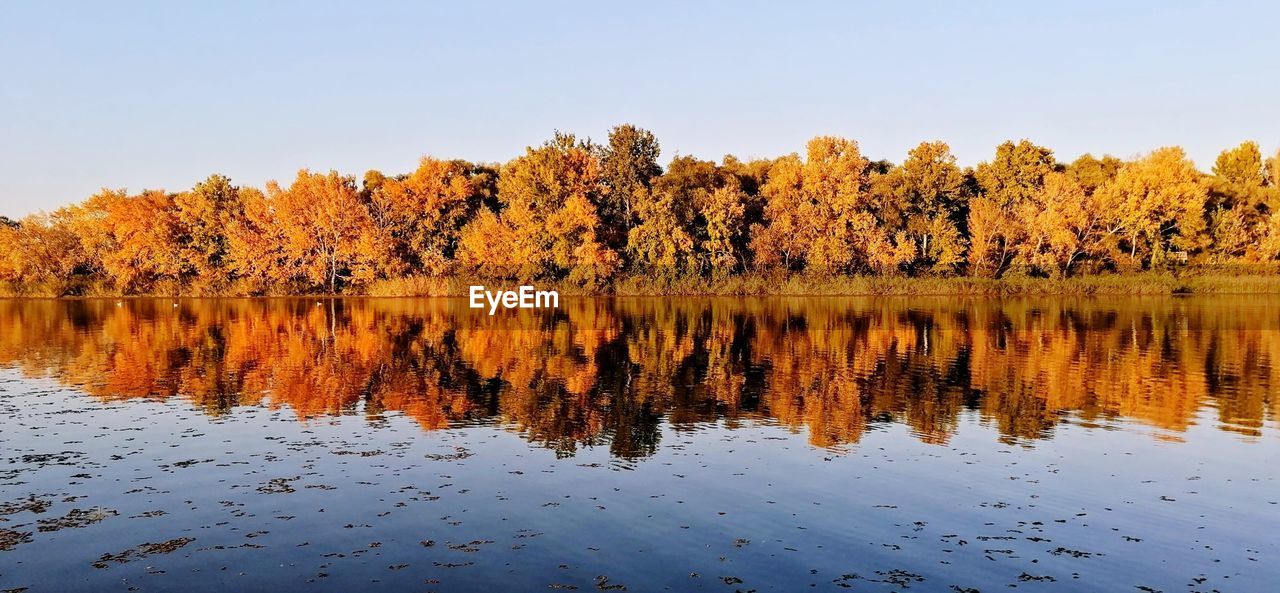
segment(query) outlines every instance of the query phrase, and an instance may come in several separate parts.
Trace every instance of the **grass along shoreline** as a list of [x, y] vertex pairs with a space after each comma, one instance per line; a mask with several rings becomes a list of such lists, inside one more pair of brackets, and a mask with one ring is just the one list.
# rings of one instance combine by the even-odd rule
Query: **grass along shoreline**
[[[1136, 296], [1228, 294], [1280, 294], [1280, 275], [1180, 274], [1169, 272], [1144, 272], [1132, 274], [1106, 274], [1057, 279], [1028, 277], [982, 278], [965, 277], [925, 278], [865, 276], [770, 275], [748, 274], [720, 278], [631, 276], [620, 278], [602, 289], [590, 289], [564, 282], [532, 282], [540, 290], [556, 290], [565, 296], [1001, 296]], [[244, 286], [233, 286], [215, 290], [172, 286], [162, 290], [140, 295], [122, 295], [117, 291], [97, 285], [81, 285], [71, 291], [34, 287], [18, 290], [11, 286], [0, 287], [0, 298], [53, 298], [138, 296], [187, 297], [314, 296], [325, 294], [279, 287], [275, 290], [250, 289]], [[342, 292], [340, 296], [395, 297], [465, 297], [471, 284], [479, 284], [494, 288], [514, 288], [522, 283], [514, 280], [461, 277], [410, 276], [403, 278], [379, 281]]]

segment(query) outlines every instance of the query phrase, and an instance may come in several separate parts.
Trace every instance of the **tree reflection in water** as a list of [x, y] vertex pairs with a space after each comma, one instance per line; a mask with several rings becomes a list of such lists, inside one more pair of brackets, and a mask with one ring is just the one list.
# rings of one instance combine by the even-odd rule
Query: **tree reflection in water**
[[493, 316], [467, 309], [465, 301], [444, 299], [74, 300], [0, 300], [0, 362], [31, 376], [49, 376], [106, 400], [184, 398], [211, 414], [225, 414], [244, 404], [290, 409], [302, 420], [330, 415], [403, 413], [429, 431], [468, 421], [501, 422], [565, 456], [584, 445], [607, 445], [614, 456], [628, 458], [649, 456], [658, 448], [661, 422], [681, 431], [707, 423], [769, 422], [807, 433], [812, 444], [827, 448], [853, 444], [875, 426], [901, 422], [926, 443], [947, 443], [966, 413], [994, 426], [1009, 443], [1051, 438], [1057, 422], [1135, 422], [1154, 427], [1171, 439], [1208, 413], [1220, 428], [1256, 437], [1280, 409], [1270, 390], [1277, 380], [1280, 334], [1268, 297], [1106, 300], [1060, 299], [992, 301], [915, 298], [673, 299], [564, 299], [559, 310]]

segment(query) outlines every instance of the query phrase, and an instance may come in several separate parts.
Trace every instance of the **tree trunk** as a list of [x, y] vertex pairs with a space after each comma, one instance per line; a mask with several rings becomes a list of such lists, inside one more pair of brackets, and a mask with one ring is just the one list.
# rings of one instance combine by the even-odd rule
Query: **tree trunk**
[[336, 253], [330, 253], [330, 294], [336, 294]]

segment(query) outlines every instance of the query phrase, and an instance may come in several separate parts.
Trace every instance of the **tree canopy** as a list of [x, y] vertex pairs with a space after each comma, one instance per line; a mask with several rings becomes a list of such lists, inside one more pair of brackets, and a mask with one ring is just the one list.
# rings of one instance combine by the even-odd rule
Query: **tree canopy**
[[1166, 268], [1196, 263], [1268, 264], [1280, 258], [1280, 152], [1268, 158], [1254, 141], [1222, 151], [1208, 174], [1198, 170], [1180, 147], [1163, 147], [1130, 159], [1086, 154], [1064, 164], [1052, 150], [1025, 139], [1001, 143], [988, 161], [962, 168], [944, 141], [921, 142], [898, 163], [870, 159], [854, 139], [816, 136], [802, 153], [745, 161], [730, 155], [718, 162], [679, 154], [662, 166], [659, 141], [651, 131], [619, 124], [602, 145], [562, 132], [502, 165], [423, 157], [415, 170], [397, 175], [368, 170], [363, 177], [302, 169], [288, 185], [270, 181], [261, 191], [215, 173], [184, 191], [104, 189], [77, 204], [16, 220], [0, 217], [0, 281], [18, 291], [74, 294], [90, 285], [119, 293], [196, 292], [247, 294], [356, 291], [384, 279], [461, 276], [558, 281], [599, 289], [625, 276], [705, 277], [752, 273], [1019, 276], [1053, 277]]

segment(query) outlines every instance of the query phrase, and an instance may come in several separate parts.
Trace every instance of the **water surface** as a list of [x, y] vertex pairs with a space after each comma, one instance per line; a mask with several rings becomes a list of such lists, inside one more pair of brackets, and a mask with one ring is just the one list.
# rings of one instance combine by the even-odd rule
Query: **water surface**
[[491, 590], [764, 591], [999, 591], [1271, 591], [1280, 575], [1280, 400], [1280, 297], [1093, 299], [563, 299], [559, 310], [487, 316], [445, 299], [352, 299], [0, 301], [0, 591], [487, 591]]

